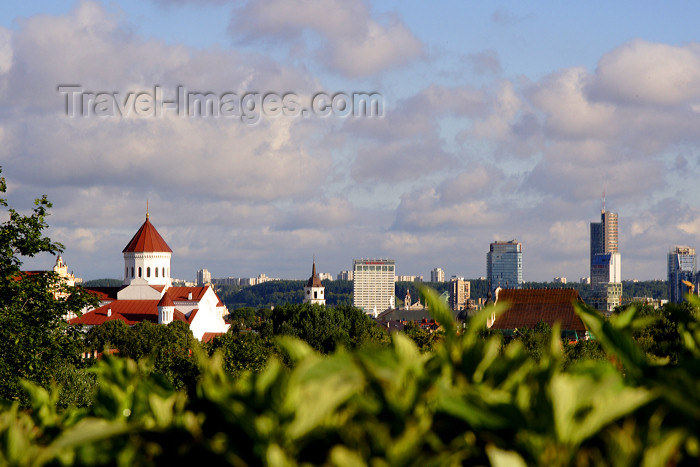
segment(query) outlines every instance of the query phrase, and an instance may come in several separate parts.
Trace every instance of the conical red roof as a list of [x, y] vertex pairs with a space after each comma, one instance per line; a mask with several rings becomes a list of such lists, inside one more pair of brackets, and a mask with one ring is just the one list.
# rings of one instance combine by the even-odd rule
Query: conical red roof
[[144, 223], [124, 249], [122, 253], [129, 252], [167, 252], [172, 253], [172, 251], [165, 241], [150, 222], [149, 218], [147, 217]]
[[157, 306], [160, 307], [164, 306], [171, 307], [175, 307], [174, 303], [172, 299], [167, 292], [163, 295]]

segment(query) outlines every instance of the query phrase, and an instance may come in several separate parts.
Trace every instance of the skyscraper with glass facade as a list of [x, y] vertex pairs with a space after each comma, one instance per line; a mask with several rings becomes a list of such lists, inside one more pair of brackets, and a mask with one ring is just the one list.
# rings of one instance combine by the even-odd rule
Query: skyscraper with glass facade
[[516, 240], [506, 241], [508, 242], [497, 241], [490, 244], [490, 249], [487, 255], [487, 277], [492, 291], [499, 287], [504, 288], [521, 288], [523, 282], [522, 269], [522, 244]]
[[675, 246], [669, 250], [668, 257], [668, 275], [669, 301], [675, 303], [679, 303], [685, 300], [685, 296], [689, 293], [689, 287], [684, 281], [691, 284], [696, 284], [697, 262], [695, 249], [688, 246]]
[[590, 272], [591, 288], [593, 292], [593, 306], [599, 310], [610, 314], [615, 307], [620, 305], [622, 293], [621, 270], [621, 256], [619, 252], [618, 231], [618, 214], [606, 211], [603, 203], [600, 222], [590, 222]]

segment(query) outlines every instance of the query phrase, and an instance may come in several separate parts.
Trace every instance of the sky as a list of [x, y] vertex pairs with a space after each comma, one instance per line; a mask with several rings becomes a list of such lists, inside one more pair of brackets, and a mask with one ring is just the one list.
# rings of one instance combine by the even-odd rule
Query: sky
[[[351, 268], [353, 258], [393, 258], [398, 274], [429, 276], [431, 268], [442, 267], [448, 276], [480, 277], [486, 274], [486, 253], [492, 241], [518, 239], [523, 245], [523, 275], [525, 281], [576, 280], [589, 274], [589, 222], [600, 220], [603, 192], [607, 209], [618, 213], [623, 279], [665, 279], [667, 251], [674, 245], [700, 246], [699, 168], [700, 140], [700, 45], [697, 30], [700, 2], [464, 2], [297, 0], [169, 0], [29, 1], [0, 4], [0, 160], [10, 205], [26, 213], [36, 197], [46, 194], [53, 204], [48, 234], [66, 247], [62, 257], [77, 276], [87, 279], [122, 277], [122, 250], [145, 219], [147, 202], [151, 220], [173, 251], [171, 276], [193, 281], [198, 269], [207, 268], [213, 276], [307, 278], [315, 256], [318, 270], [334, 274]], [[195, 107], [177, 108], [178, 92], [211, 93], [218, 115], [200, 115]], [[359, 108], [341, 107], [356, 93], [373, 93], [381, 98], [381, 115], [363, 115]], [[325, 109], [311, 106], [318, 93], [337, 98], [338, 107]], [[26, 269], [51, 268], [54, 258], [43, 256], [26, 260]]]

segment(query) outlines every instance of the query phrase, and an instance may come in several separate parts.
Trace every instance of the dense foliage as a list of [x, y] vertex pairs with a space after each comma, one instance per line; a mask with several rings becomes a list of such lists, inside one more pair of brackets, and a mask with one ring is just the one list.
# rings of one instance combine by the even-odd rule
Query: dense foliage
[[500, 338], [482, 338], [480, 332], [492, 309], [477, 315], [460, 336], [449, 312], [435, 294], [428, 294], [428, 302], [446, 334], [431, 352], [421, 353], [416, 345], [402, 334], [395, 334], [391, 346], [336, 351], [324, 357], [296, 338], [283, 337], [278, 342], [292, 368], [288, 371], [276, 356], [257, 372], [247, 372], [236, 378], [226, 371], [219, 356], [202, 362], [203, 373], [193, 394], [178, 392], [147, 367], [153, 362], [107, 357], [93, 368], [99, 383], [95, 401], [89, 410], [55, 410], [56, 393], [27, 383], [34, 410], [21, 412], [16, 404], [7, 406], [0, 416], [1, 462], [19, 464], [149, 465], [190, 462], [235, 465], [289, 465], [312, 464], [353, 465], [451, 465], [455, 464], [532, 465], [669, 465], [686, 461], [696, 463], [700, 454], [700, 383], [695, 376], [700, 368], [700, 325], [693, 319], [678, 326], [685, 351], [675, 365], [648, 359], [632, 337], [645, 322], [632, 307], [610, 321], [584, 308], [578, 312], [612, 359], [586, 360], [562, 370], [564, 354], [556, 326], [538, 361], [530, 357], [524, 343], [514, 339], [502, 352]]

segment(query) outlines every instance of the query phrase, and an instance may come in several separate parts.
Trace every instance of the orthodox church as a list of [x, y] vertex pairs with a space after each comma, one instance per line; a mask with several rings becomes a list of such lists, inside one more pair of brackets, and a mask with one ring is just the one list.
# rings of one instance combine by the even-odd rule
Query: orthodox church
[[111, 320], [121, 320], [129, 326], [144, 321], [160, 324], [168, 324], [173, 321], [182, 321], [188, 324], [195, 338], [201, 341], [208, 341], [228, 330], [229, 324], [225, 323], [224, 318], [229, 312], [210, 286], [186, 287], [173, 287], [170, 272], [170, 266], [172, 251], [151, 222], [147, 212], [145, 221], [123, 250], [124, 266], [124, 279], [121, 287], [85, 287], [99, 298], [100, 302], [97, 308], [84, 312], [82, 316], [71, 319], [68, 323], [90, 327], [100, 325]]

